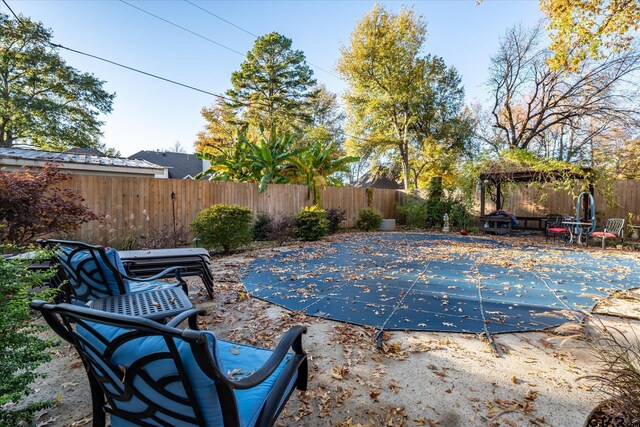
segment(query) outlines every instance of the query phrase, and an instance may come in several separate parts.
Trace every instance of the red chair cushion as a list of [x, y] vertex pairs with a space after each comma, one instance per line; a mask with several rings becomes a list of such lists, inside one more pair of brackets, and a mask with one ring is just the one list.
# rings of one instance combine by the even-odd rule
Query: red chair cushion
[[564, 228], [550, 228], [549, 227], [548, 232], [555, 233], [569, 233], [569, 230]]
[[614, 238], [618, 238], [618, 236], [612, 233], [604, 232], [595, 232], [591, 233], [592, 238], [593, 237], [597, 237]]

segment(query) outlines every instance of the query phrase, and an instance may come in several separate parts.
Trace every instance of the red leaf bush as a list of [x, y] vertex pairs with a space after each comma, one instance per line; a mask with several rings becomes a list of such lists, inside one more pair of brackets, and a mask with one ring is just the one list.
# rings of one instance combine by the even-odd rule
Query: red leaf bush
[[56, 186], [69, 178], [67, 174], [61, 173], [57, 165], [48, 163], [41, 169], [36, 171], [22, 171], [0, 172], [0, 242], [21, 246], [27, 245], [37, 238], [45, 235], [68, 232], [78, 229], [81, 224], [98, 218], [91, 210], [82, 204], [84, 200], [77, 190], [69, 189], [61, 189]]

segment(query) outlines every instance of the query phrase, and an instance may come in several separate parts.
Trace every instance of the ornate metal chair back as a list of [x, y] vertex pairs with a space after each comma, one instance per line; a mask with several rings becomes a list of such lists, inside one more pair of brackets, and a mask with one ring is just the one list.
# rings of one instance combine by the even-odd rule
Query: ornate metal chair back
[[[111, 426], [147, 425], [170, 426], [240, 425], [235, 395], [231, 389], [213, 379], [223, 375], [217, 368], [211, 349], [215, 348], [215, 336], [207, 332], [188, 329], [182, 330], [167, 326], [145, 319], [106, 313], [80, 306], [69, 304], [54, 305], [39, 301], [33, 301], [31, 307], [42, 312], [46, 321], [58, 335], [75, 346], [87, 370], [92, 394], [94, 425], [105, 425], [105, 412], [110, 414]], [[219, 396], [224, 396], [224, 405], [221, 404]]]
[[42, 240], [38, 243], [56, 250], [58, 261], [63, 272], [66, 277], [71, 300], [75, 300], [83, 302], [115, 295], [120, 295], [126, 293], [126, 285], [121, 274], [125, 271], [116, 249], [107, 249], [103, 247], [90, 245], [82, 242], [59, 240]]

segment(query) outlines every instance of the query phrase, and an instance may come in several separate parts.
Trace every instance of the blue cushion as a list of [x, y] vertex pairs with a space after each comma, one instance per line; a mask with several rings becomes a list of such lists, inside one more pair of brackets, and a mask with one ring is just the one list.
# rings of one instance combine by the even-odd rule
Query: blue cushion
[[[103, 259], [99, 255], [94, 259], [89, 251], [78, 251], [69, 259], [69, 264], [62, 262], [63, 267], [67, 270], [69, 280], [77, 295], [84, 295], [88, 290], [89, 286], [93, 289], [92, 294], [93, 299], [113, 295], [121, 295], [114, 272], [108, 267]], [[108, 260], [122, 272], [125, 268], [119, 269], [118, 264], [122, 265], [118, 252], [114, 249], [107, 249], [106, 253]], [[68, 259], [73, 248], [61, 246], [61, 249]]]
[[[273, 352], [269, 350], [218, 340], [216, 344], [220, 360], [224, 365], [227, 375], [234, 372], [233, 378], [240, 379], [259, 369], [267, 360]], [[274, 384], [292, 355], [288, 354], [272, 375], [262, 383], [250, 389], [242, 390], [235, 390], [236, 397], [243, 426], [252, 427], [256, 422], [262, 408]], [[297, 372], [289, 384], [286, 395], [294, 385], [297, 377]]]
[[[255, 371], [268, 359], [272, 351], [218, 340], [212, 332], [205, 332], [214, 360], [223, 374], [229, 375], [236, 373], [233, 377], [238, 379]], [[214, 382], [202, 372], [194, 358], [189, 344], [179, 339], [173, 339], [176, 346], [200, 408], [207, 425], [212, 426], [222, 425], [222, 416]], [[254, 388], [247, 390], [237, 390], [236, 394], [242, 426], [253, 427], [275, 381], [292, 355], [288, 355], [273, 374], [265, 382]], [[148, 336], [132, 340], [120, 346], [113, 354], [111, 361], [113, 369], [127, 370], [133, 363], [146, 356], [169, 351], [163, 336]], [[186, 416], [193, 417], [194, 413], [191, 407], [172, 400], [158, 393], [138, 375], [134, 380], [136, 388], [141, 391], [143, 396], [161, 407], [167, 408]], [[144, 364], [145, 371], [151, 378], [158, 380], [169, 375], [178, 375], [178, 370], [174, 362], [168, 358]], [[109, 342], [127, 331], [121, 328], [89, 322], [86, 322]], [[126, 402], [114, 402], [119, 408], [134, 412], [143, 412], [148, 406], [143, 400], [134, 395]], [[89, 330], [77, 324], [77, 332], [89, 342], [99, 352], [104, 352], [106, 346]], [[165, 387], [169, 392], [186, 399], [186, 393], [181, 382], [174, 382]], [[119, 417], [111, 416], [111, 425], [115, 427], [130, 426], [135, 425]], [[179, 420], [162, 414], [164, 422], [174, 425], [185, 424]], [[96, 361], [98, 369], [111, 370]], [[295, 377], [290, 383], [287, 391], [291, 390], [295, 383]], [[146, 418], [145, 422], [156, 425], [156, 421]], [[116, 385], [120, 386], [120, 381], [111, 375]], [[121, 391], [107, 386], [113, 393]], [[89, 354], [94, 353], [87, 348]]]

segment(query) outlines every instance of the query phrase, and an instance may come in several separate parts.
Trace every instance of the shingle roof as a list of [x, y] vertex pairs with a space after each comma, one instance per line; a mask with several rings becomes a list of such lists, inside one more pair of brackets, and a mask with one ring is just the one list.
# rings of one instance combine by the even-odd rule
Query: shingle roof
[[371, 172], [367, 172], [362, 176], [354, 183], [354, 187], [365, 188], [393, 189], [401, 189], [404, 187], [402, 185], [385, 175], [381, 176], [374, 176]]
[[177, 153], [144, 150], [129, 156], [129, 159], [143, 159], [169, 168], [169, 178], [181, 179], [188, 176], [193, 177], [203, 171], [203, 165], [202, 160], [197, 158], [195, 154]]
[[108, 166], [116, 166], [136, 168], [163, 169], [163, 167], [145, 160], [139, 160], [117, 157], [112, 157], [82, 154], [54, 152], [48, 151], [30, 149], [12, 148], [0, 148], [0, 158], [22, 159], [34, 161], [55, 162], [75, 163]]

